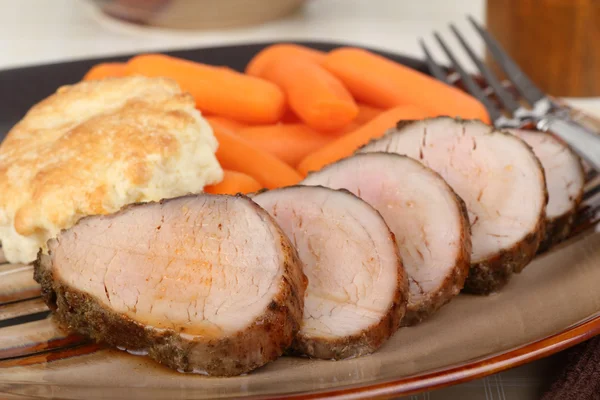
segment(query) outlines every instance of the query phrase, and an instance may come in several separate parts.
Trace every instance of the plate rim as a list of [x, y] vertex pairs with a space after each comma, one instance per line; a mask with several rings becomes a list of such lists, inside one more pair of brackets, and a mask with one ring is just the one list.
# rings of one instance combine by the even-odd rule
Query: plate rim
[[[248, 396], [247, 399], [316, 399], [320, 398], [337, 399], [387, 398], [400, 395], [404, 396], [421, 392], [438, 389], [470, 381], [497, 373], [541, 359], [567, 349], [592, 338], [600, 334], [600, 309], [599, 311], [561, 331], [551, 335], [502, 352], [486, 355], [456, 364], [394, 379], [372, 383], [365, 383], [299, 393]], [[263, 47], [277, 43], [294, 43], [315, 48], [333, 48], [345, 46], [354, 46], [366, 49], [396, 60], [403, 59], [422, 65], [426, 69], [424, 61], [409, 55], [385, 49], [342, 41], [312, 40], [300, 40], [290, 39], [281, 41], [251, 41], [221, 45], [157, 50], [152, 51], [175, 55], [179, 53], [200, 52], [208, 50], [229, 49], [258, 46]], [[82, 58], [13, 67], [0, 70], [0, 74], [9, 74], [46, 67], [53, 67], [93, 62], [116, 61], [130, 57], [138, 53], [127, 53], [114, 55], [86, 58]], [[126, 388], [134, 392], [136, 388]], [[1, 389], [0, 393], [9, 393]]]
[[[538, 340], [502, 352], [480, 357], [444, 368], [440, 368], [383, 382], [342, 387], [329, 390], [328, 389], [301, 394], [277, 395], [278, 399], [317, 399], [321, 398], [334, 399], [342, 398], [347, 399], [380, 399], [400, 395], [404, 396], [442, 388], [478, 379], [532, 362], [549, 356], [572, 347], [596, 336], [600, 335], [600, 310], [598, 312], [562, 331]], [[248, 397], [252, 399], [275, 398], [269, 396]]]

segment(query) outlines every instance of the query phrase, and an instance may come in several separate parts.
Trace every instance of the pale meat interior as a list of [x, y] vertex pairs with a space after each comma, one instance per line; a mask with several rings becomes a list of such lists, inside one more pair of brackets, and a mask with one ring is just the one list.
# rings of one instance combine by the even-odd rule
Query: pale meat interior
[[521, 138], [531, 147], [543, 166], [545, 175], [549, 198], [546, 208], [546, 214], [549, 219], [559, 217], [573, 210], [576, 206], [582, 192], [585, 178], [581, 164], [577, 156], [572, 153], [568, 147], [560, 142], [549, 134], [540, 132], [521, 130], [511, 130], [511, 132]]
[[382, 139], [371, 143], [363, 148], [362, 152], [387, 151], [405, 155], [418, 160], [440, 174], [467, 204], [472, 233], [472, 263], [483, 261], [523, 240], [527, 234], [534, 232], [545, 204], [543, 173], [536, 158], [524, 143], [512, 135], [501, 133], [489, 134], [491, 127], [482, 124], [468, 123], [457, 123], [454, 119], [440, 118], [416, 122], [404, 128], [399, 132], [388, 134]]
[[409, 308], [419, 304], [432, 292], [438, 290], [454, 267], [462, 247], [461, 227], [462, 223], [459, 209], [453, 194], [438, 175], [428, 170], [413, 160], [395, 155], [381, 154], [358, 155], [333, 164], [317, 173], [310, 174], [302, 183], [308, 185], [321, 185], [333, 188], [345, 188], [363, 199], [379, 211], [395, 236], [404, 266], [409, 276]]
[[300, 334], [309, 337], [331, 339], [355, 335], [377, 324], [389, 313], [398, 288], [400, 263], [398, 259], [392, 235], [382, 218], [368, 205], [353, 195], [324, 188], [304, 187], [294, 187], [260, 194], [253, 199], [273, 216], [298, 251], [308, 283], [305, 299], [304, 316]]
[[173, 329], [185, 334], [215, 337], [238, 331], [249, 325], [264, 312], [279, 288], [283, 262], [277, 233], [271, 224], [267, 223], [248, 199], [225, 196], [204, 196], [200, 197], [185, 197], [160, 204], [132, 208], [121, 214], [100, 218], [86, 219], [63, 234], [51, 250], [54, 255], [53, 272], [55, 279], [61, 279], [68, 285], [94, 297], [101, 304], [138, 322], [157, 328]]

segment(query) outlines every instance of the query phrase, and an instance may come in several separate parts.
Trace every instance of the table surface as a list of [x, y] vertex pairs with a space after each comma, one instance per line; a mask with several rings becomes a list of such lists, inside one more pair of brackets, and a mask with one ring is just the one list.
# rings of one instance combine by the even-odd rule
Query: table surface
[[[474, 43], [480, 55], [484, 46], [464, 18], [468, 14], [483, 22], [485, 7], [485, 0], [431, 0], [414, 2], [405, 0], [310, 0], [301, 11], [280, 20], [248, 28], [194, 32], [179, 32], [130, 27], [104, 18], [84, 0], [0, 0], [0, 69], [86, 58], [146, 51], [155, 51], [269, 40], [316, 40], [348, 42], [397, 52], [416, 57], [422, 56], [417, 39], [422, 38], [430, 44], [435, 58], [441, 61], [445, 60], [441, 51], [432, 41], [432, 31], [449, 34], [448, 23], [453, 21], [462, 30], [470, 43]], [[482, 379], [427, 393], [406, 397], [408, 399], [537, 399], [549, 383], [549, 378], [562, 362], [562, 357], [558, 355]], [[600, 117], [600, 98], [566, 99], [571, 104]], [[460, 54], [460, 61], [474, 69], [464, 54]]]

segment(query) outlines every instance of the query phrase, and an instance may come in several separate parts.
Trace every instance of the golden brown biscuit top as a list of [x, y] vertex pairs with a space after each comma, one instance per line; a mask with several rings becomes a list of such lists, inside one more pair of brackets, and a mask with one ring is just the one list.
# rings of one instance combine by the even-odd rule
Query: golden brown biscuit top
[[[151, 200], [147, 190], [137, 190], [150, 185], [161, 185], [151, 180], [155, 175], [166, 170], [172, 171], [168, 186], [178, 185], [171, 175], [180, 170], [172, 167], [182, 156], [182, 146], [196, 146], [202, 154], [211, 153], [205, 164], [214, 168], [216, 143], [211, 130], [194, 107], [194, 99], [188, 94], [182, 93], [175, 81], [159, 78], [128, 77], [85, 82], [62, 87], [54, 94], [33, 107], [10, 132], [0, 148], [0, 227], [12, 222], [18, 235], [29, 236], [70, 226], [83, 215], [110, 213], [122, 206], [123, 198], [128, 202]], [[200, 186], [219, 180], [220, 170]], [[205, 151], [199, 147], [208, 147], [212, 151]]]

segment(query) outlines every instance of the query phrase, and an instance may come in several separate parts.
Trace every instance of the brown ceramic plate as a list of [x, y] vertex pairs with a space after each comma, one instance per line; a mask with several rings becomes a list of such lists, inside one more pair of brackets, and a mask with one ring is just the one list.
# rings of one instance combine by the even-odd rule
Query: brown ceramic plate
[[[370, 356], [337, 362], [284, 357], [245, 376], [229, 378], [216, 378], [176, 373], [144, 358], [90, 343], [82, 338], [65, 334], [55, 327], [40, 300], [28, 266], [0, 265], [0, 393], [16, 398], [42, 398], [47, 397], [72, 399], [110, 398], [179, 399], [226, 397], [275, 398], [308, 398], [331, 397], [367, 398], [396, 396], [440, 387], [481, 377], [555, 353], [600, 333], [600, 292], [596, 289], [600, 278], [600, 236], [587, 230], [564, 243], [552, 251], [538, 257], [500, 293], [487, 297], [460, 295], [431, 319], [415, 327], [403, 328], [379, 351]], [[77, 81], [97, 59], [0, 72], [0, 129], [5, 130], [18, 120], [32, 104], [54, 91], [57, 86]], [[242, 69], [251, 56], [266, 44], [256, 44], [175, 52], [171, 54], [195, 60]], [[389, 57], [424, 72], [425, 66], [418, 60], [383, 53]], [[310, 43], [314, 48], [329, 49], [338, 45]]]

